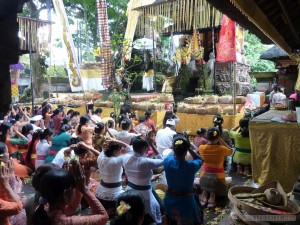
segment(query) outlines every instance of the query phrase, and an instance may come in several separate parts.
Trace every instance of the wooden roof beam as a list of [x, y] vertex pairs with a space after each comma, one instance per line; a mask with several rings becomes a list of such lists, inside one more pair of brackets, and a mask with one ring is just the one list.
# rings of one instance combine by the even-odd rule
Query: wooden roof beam
[[292, 52], [291, 48], [273, 25], [268, 18], [262, 11], [255, 2], [254, 0], [246, 0], [248, 1], [240, 0], [231, 0], [232, 3], [256, 26], [271, 40], [277, 45], [280, 46], [289, 56]]
[[[300, 39], [298, 34], [293, 25], [289, 15], [285, 6], [283, 2], [281, 1], [283, 0], [277, 0], [277, 1], [280, 6], [280, 7], [282, 10], [286, 19], [288, 25], [293, 34], [295, 39], [296, 39], [297, 43], [300, 43]], [[300, 2], [300, 0], [299, 0], [299, 4]]]

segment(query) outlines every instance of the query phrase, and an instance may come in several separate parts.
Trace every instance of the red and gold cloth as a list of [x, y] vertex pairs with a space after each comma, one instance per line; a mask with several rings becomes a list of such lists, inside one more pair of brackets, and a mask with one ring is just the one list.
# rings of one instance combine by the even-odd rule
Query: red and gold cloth
[[223, 15], [222, 25], [221, 28], [220, 33], [220, 37], [217, 49], [217, 54], [216, 61], [221, 62], [235, 62], [236, 60], [236, 23], [230, 19], [225, 15]]
[[108, 21], [107, 7], [106, 0], [97, 0], [98, 23], [99, 27], [100, 46], [101, 54], [100, 56], [101, 58], [102, 80], [102, 84], [104, 88], [104, 89], [108, 89], [111, 86], [112, 82], [112, 58], [110, 40], [109, 32]]

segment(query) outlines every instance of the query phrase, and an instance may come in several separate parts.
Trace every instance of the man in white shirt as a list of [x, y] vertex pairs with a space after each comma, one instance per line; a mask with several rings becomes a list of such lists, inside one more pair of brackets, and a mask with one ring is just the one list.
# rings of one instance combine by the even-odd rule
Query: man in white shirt
[[172, 119], [168, 119], [166, 123], [166, 127], [163, 129], [158, 130], [156, 136], [156, 143], [158, 152], [159, 152], [161, 155], [164, 150], [172, 148], [173, 137], [176, 133], [175, 130], [176, 122]]
[[33, 130], [34, 132], [39, 129], [44, 129], [42, 121], [42, 117], [43, 119], [42, 115], [37, 115], [31, 118], [30, 119], [30, 123], [32, 124], [33, 128]]
[[[115, 136], [116, 137], [117, 137], [119, 133], [115, 128], [114, 130], [115, 124], [114, 120], [108, 120], [107, 122], [108, 128], [111, 134]], [[108, 132], [107, 131], [106, 136], [110, 136]]]

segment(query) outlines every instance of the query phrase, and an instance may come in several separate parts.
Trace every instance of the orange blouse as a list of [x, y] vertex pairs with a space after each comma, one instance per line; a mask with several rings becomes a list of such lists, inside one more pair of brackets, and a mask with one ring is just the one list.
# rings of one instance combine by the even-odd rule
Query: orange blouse
[[[223, 169], [224, 167], [224, 158], [225, 156], [229, 156], [231, 155], [231, 151], [226, 147], [219, 145], [200, 145], [199, 150], [199, 152], [203, 160], [203, 167], [215, 169]], [[224, 184], [225, 182], [225, 175], [224, 170], [223, 172], [218, 172], [214, 174], [217, 176]], [[205, 174], [205, 170], [202, 170], [200, 175], [201, 177]]]
[[7, 200], [3, 193], [4, 192], [0, 192], [0, 225], [10, 225], [9, 218], [11, 216], [16, 215], [20, 213], [22, 209], [22, 205], [21, 201], [16, 202], [6, 201]]

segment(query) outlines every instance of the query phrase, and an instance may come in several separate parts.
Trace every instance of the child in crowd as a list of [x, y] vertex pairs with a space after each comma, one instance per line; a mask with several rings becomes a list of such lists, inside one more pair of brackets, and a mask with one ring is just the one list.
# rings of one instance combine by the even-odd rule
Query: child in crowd
[[199, 148], [200, 144], [201, 145], [207, 144], [206, 133], [206, 129], [204, 128], [199, 128], [201, 129], [197, 130], [197, 135], [194, 139], [194, 141], [193, 141], [195, 146]]
[[238, 126], [234, 128], [230, 131], [230, 137], [234, 139], [235, 143], [235, 151], [233, 155], [233, 162], [237, 164], [237, 174], [244, 174], [245, 176], [249, 176], [250, 174], [251, 160], [251, 148], [249, 136], [249, 130], [248, 128], [249, 120], [248, 118], [244, 118], [239, 121], [239, 126]]
[[209, 208], [214, 208], [216, 205], [216, 196], [227, 196], [227, 191], [225, 179], [225, 174], [223, 165], [225, 156], [230, 156], [231, 152], [229, 148], [221, 145], [219, 129], [215, 127], [210, 127], [207, 132], [207, 137], [208, 143], [205, 145], [200, 145], [199, 152], [204, 162], [200, 176], [200, 186], [203, 191], [201, 197], [201, 205], [205, 206], [207, 203]]
[[110, 222], [110, 225], [141, 225], [143, 224], [145, 209], [144, 199], [142, 195], [140, 195], [137, 191], [131, 190], [127, 190], [127, 191], [119, 195], [116, 202], [117, 204], [116, 210], [117, 214], [115, 218]]

